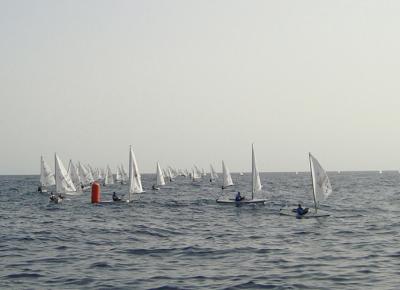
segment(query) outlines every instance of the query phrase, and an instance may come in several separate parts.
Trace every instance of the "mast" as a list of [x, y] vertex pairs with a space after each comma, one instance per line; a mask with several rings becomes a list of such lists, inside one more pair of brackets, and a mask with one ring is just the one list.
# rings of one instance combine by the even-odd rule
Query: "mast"
[[255, 192], [254, 185], [254, 175], [255, 173], [254, 170], [255, 172], [254, 167], [255, 169], [254, 164], [255, 161], [254, 158], [255, 160], [254, 155], [254, 144], [252, 144], [252, 201], [254, 198], [254, 190]]
[[55, 164], [55, 173], [54, 171], [55, 177], [55, 189], [56, 193], [58, 192], [58, 188], [57, 175], [57, 164], [56, 155], [57, 157], [56, 152], [54, 156]]
[[317, 212], [317, 205], [315, 189], [314, 182], [314, 174], [312, 166], [311, 155], [311, 153], [309, 153], [309, 157], [310, 169], [312, 184], [313, 192], [313, 196], [315, 211], [316, 214]]

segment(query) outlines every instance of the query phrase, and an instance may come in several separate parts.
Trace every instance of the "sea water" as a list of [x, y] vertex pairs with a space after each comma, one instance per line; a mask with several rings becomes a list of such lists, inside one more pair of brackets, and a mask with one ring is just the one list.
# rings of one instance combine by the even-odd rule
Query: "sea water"
[[[181, 176], [158, 191], [150, 191], [155, 175], [142, 175], [143, 183], [147, 192], [135, 196], [135, 203], [117, 203], [101, 205], [91, 205], [89, 191], [79, 196], [71, 196], [61, 204], [49, 204], [48, 195], [36, 192], [39, 176], [0, 176], [0, 288], [5, 289], [264, 289], [400, 289], [400, 174], [396, 172], [343, 172], [329, 174], [334, 191], [321, 207], [333, 215], [327, 218], [301, 219], [279, 215], [279, 209], [287, 204], [295, 205], [299, 202], [312, 207], [311, 181], [309, 173], [262, 173], [263, 194], [257, 196], [269, 199], [265, 205], [245, 205], [241, 206], [217, 204], [214, 200], [222, 194], [219, 181], [212, 185], [207, 178], [196, 184]], [[224, 193], [233, 197], [236, 191], [248, 196], [251, 177], [249, 173], [243, 176], [233, 175], [235, 186]], [[110, 200], [113, 190], [122, 195], [127, 192], [127, 185], [102, 186], [102, 200]]]

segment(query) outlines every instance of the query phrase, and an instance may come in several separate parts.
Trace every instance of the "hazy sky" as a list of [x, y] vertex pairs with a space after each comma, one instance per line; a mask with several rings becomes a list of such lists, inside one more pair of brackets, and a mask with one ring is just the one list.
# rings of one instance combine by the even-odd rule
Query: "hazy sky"
[[224, 159], [232, 171], [249, 171], [251, 167], [251, 143], [255, 142], [259, 171], [285, 171], [308, 170], [308, 151], [312, 152], [327, 170], [400, 169], [400, 1], [283, 1], [203, 1], [151, 1], [38, 1], [0, 0], [0, 174], [38, 173], [40, 154], [44, 155], [50, 165], [54, 163], [53, 155], [56, 151], [66, 163], [70, 158], [97, 166], [127, 164], [129, 145], [133, 145], [141, 172], [155, 172], [155, 161], [183, 168], [196, 164], [207, 169], [210, 163], [220, 170], [220, 160]]

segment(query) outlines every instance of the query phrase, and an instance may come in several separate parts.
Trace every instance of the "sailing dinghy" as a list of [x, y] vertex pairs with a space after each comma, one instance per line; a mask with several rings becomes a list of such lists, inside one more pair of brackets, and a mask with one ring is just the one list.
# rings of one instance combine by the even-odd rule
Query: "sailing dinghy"
[[76, 189], [69, 175], [62, 162], [56, 153], [55, 154], [55, 179], [56, 193], [59, 196], [55, 196], [53, 193], [50, 197], [50, 202], [59, 203], [60, 203], [64, 200], [63, 194], [68, 194], [75, 195], [77, 194]]
[[163, 173], [161, 168], [159, 162], [157, 162], [156, 171], [156, 184], [153, 185], [152, 189], [155, 190], [160, 190], [160, 187], [158, 186], [164, 186], [165, 184]]
[[313, 191], [314, 211], [310, 210], [305, 214], [300, 216], [297, 215], [296, 208], [290, 207], [285, 207], [280, 210], [280, 214], [300, 218], [309, 218], [326, 217], [330, 215], [330, 214], [326, 212], [319, 209], [320, 205], [320, 202], [325, 200], [332, 192], [332, 188], [327, 174], [318, 161], [310, 152], [309, 157], [311, 176]]
[[212, 165], [210, 163], [210, 181], [211, 183], [215, 181], [216, 179], [217, 181], [218, 176]]
[[72, 161], [73, 160], [70, 160], [67, 172], [71, 179], [77, 191], [78, 192], [82, 193], [83, 190], [81, 186], [82, 183], [80, 177], [78, 173], [77, 168]]
[[46, 193], [49, 186], [55, 185], [55, 179], [54, 175], [51, 170], [49, 166], [44, 159], [42, 155], [41, 158], [41, 169], [40, 180], [40, 184], [38, 188], [38, 192]]
[[[261, 185], [259, 173], [256, 164], [256, 160], [255, 155], [254, 146], [252, 143], [252, 186], [251, 199], [246, 198], [246, 197], [240, 200], [236, 200], [235, 198], [222, 198], [216, 199], [217, 203], [224, 203], [245, 204], [256, 204], [258, 203], [263, 204], [268, 200], [264, 199], [260, 199], [254, 198], [255, 193], [260, 192], [262, 188], [262, 185]], [[223, 164], [223, 170], [224, 180], [226, 173], [227, 169], [225, 168], [224, 170], [224, 162]], [[228, 177], [233, 186], [232, 181], [230, 177], [229, 170], [228, 172], [229, 176]]]
[[128, 195], [128, 200], [125, 202], [133, 202], [133, 194], [142, 193], [144, 192], [142, 187], [141, 178], [134, 153], [132, 147], [133, 146], [130, 146], [129, 159], [129, 168]]

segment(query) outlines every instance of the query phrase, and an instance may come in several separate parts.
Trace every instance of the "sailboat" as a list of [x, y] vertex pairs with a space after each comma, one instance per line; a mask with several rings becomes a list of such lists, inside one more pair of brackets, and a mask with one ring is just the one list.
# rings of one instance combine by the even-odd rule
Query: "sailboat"
[[121, 184], [125, 184], [128, 180], [128, 176], [125, 170], [123, 165], [121, 164], [120, 168], [122, 177], [122, 181]]
[[121, 171], [119, 166], [117, 166], [115, 180], [116, 183], [118, 183], [122, 182], [122, 176]]
[[82, 183], [79, 175], [77, 169], [73, 163], [72, 160], [70, 160], [68, 168], [68, 174], [70, 177], [74, 185], [77, 190], [77, 192], [82, 192], [82, 186], [81, 188]]
[[107, 165], [104, 175], [103, 185], [105, 186], [108, 185], [114, 184], [114, 178], [111, 170], [109, 166], [110, 165]]
[[211, 164], [210, 165], [210, 182], [214, 182], [218, 177], [218, 176], [215, 170]]
[[257, 203], [261, 203], [263, 204], [268, 200], [264, 199], [259, 199], [255, 198], [255, 195], [258, 191], [259, 193], [262, 189], [262, 185], [261, 185], [259, 173], [256, 164], [256, 160], [254, 148], [254, 144], [252, 144], [252, 182], [251, 199], [245, 198], [239, 201], [235, 200], [235, 198], [231, 198], [229, 199], [223, 198], [217, 199], [218, 204], [219, 203], [252, 203], [250, 204]]
[[129, 159], [129, 173], [128, 178], [129, 176], [128, 187], [128, 194], [129, 198], [128, 198], [127, 202], [133, 202], [133, 194], [142, 193], [144, 192], [142, 187], [141, 180], [141, 175], [140, 175], [135, 156], [133, 151], [132, 146], [130, 146]]
[[192, 168], [192, 183], [196, 184], [200, 181], [201, 177], [201, 173], [198, 172], [200, 171], [198, 171], [196, 166], [194, 164], [194, 168]]
[[156, 184], [154, 184], [152, 189], [154, 190], [158, 190], [160, 189], [159, 186], [164, 186], [165, 184], [163, 173], [161, 168], [159, 162], [157, 162], [156, 169]]
[[62, 202], [63, 198], [62, 194], [67, 194], [76, 195], [76, 189], [69, 175], [62, 162], [59, 158], [57, 154], [55, 152], [55, 177], [56, 193], [60, 195], [57, 196], [53, 195], [50, 196], [50, 201], [57, 203], [58, 203]]
[[79, 162], [78, 166], [79, 170], [79, 175], [81, 183], [81, 186], [82, 190], [86, 190], [90, 189], [90, 185], [94, 182], [94, 179], [92, 175], [90, 170], [83, 164]]
[[230, 186], [232, 186], [234, 185], [232, 180], [231, 175], [229, 170], [225, 164], [223, 160], [222, 161], [222, 168], [223, 180], [222, 189], [224, 189]]
[[[319, 209], [320, 205], [320, 202], [325, 200], [332, 192], [332, 188], [327, 174], [318, 161], [310, 152], [309, 157], [311, 176], [313, 193], [314, 211], [310, 211], [300, 217], [305, 218], [324, 217], [329, 216], [329, 214]], [[280, 214], [282, 215], [297, 216], [296, 209], [288, 207], [280, 209]]]
[[47, 191], [47, 187], [51, 186], [55, 184], [55, 179], [54, 175], [51, 170], [49, 166], [44, 159], [42, 155], [41, 157], [41, 164], [40, 183], [38, 190], [39, 192], [46, 193]]

